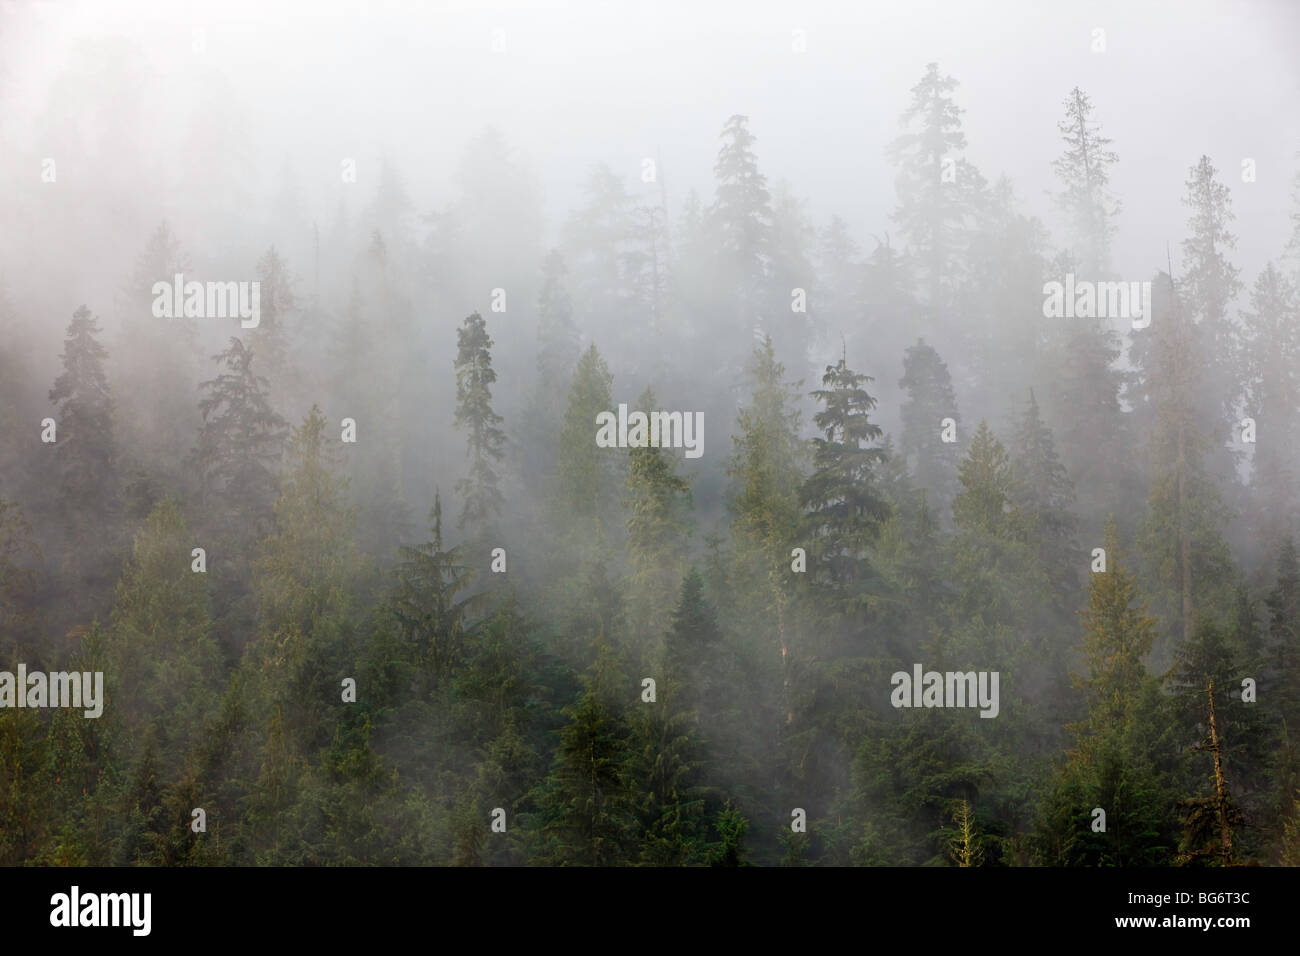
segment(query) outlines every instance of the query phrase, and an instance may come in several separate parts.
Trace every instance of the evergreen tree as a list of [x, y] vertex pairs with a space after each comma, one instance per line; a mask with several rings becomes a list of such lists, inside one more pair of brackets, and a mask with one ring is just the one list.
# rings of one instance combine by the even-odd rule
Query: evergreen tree
[[890, 146], [890, 156], [899, 169], [896, 186], [897, 204], [894, 216], [917, 259], [928, 305], [933, 314], [950, 310], [961, 281], [961, 258], [966, 250], [970, 230], [981, 206], [985, 183], [979, 172], [961, 154], [967, 143], [961, 127], [961, 110], [952, 98], [958, 83], [953, 78], [940, 76], [937, 63], [929, 63], [924, 76], [911, 90], [912, 98], [900, 121], [906, 130]]
[[1079, 555], [1073, 539], [1076, 523], [1073, 511], [1074, 487], [1057, 454], [1051, 431], [1042, 420], [1036, 399], [1031, 389], [1027, 406], [1013, 437], [1011, 453], [1017, 488], [1016, 505], [1029, 522], [1042, 567], [1048, 569], [1055, 594], [1073, 594], [1077, 588]]
[[558, 452], [559, 476], [557, 525], [578, 537], [582, 549], [608, 547], [618, 499], [614, 495], [619, 474], [610, 450], [598, 448], [595, 442], [596, 416], [613, 408], [611, 390], [613, 378], [594, 343], [580, 357], [574, 371]]
[[1200, 328], [1185, 313], [1181, 296], [1168, 281], [1160, 284], [1169, 292], [1157, 314], [1165, 316], [1151, 345], [1154, 353], [1146, 376], [1155, 415], [1150, 441], [1152, 481], [1141, 549], [1154, 590], [1155, 606], [1171, 637], [1178, 633], [1184, 642], [1189, 641], [1196, 616], [1225, 612], [1233, 575], [1231, 557], [1221, 531], [1227, 517], [1217, 488], [1203, 463], [1207, 447], [1197, 409], [1204, 407], [1204, 343]]
[[1120, 204], [1109, 191], [1110, 170], [1118, 161], [1118, 155], [1108, 148], [1112, 141], [1102, 135], [1100, 127], [1092, 122], [1092, 102], [1080, 88], [1074, 87], [1064, 102], [1065, 118], [1057, 124], [1066, 149], [1053, 163], [1053, 169], [1064, 188], [1057, 199], [1067, 218], [1071, 243], [1076, 251], [1082, 277], [1099, 278], [1109, 273], [1111, 242], [1116, 231], [1114, 220], [1120, 210]]
[[331, 727], [326, 717], [331, 699], [338, 700], [338, 676], [350, 659], [350, 637], [355, 624], [356, 594], [364, 569], [354, 543], [355, 509], [347, 503], [347, 481], [337, 476], [337, 464], [326, 434], [328, 423], [315, 405], [300, 425], [293, 429], [288, 445], [290, 468], [275, 508], [276, 532], [263, 542], [254, 589], [259, 601], [260, 638], [255, 655], [272, 704], [283, 708], [286, 732], [291, 742], [310, 751], [328, 741]]
[[1246, 337], [1246, 415], [1255, 419], [1263, 438], [1254, 447], [1255, 512], [1252, 516], [1256, 540], [1264, 551], [1274, 551], [1286, 535], [1300, 532], [1300, 426], [1295, 410], [1300, 409], [1300, 298], [1294, 285], [1270, 263], [1260, 274], [1251, 292], [1251, 311], [1242, 315]]
[[864, 583], [869, 572], [867, 554], [871, 543], [887, 513], [887, 506], [878, 488], [875, 473], [883, 459], [883, 450], [874, 446], [884, 433], [869, 417], [877, 402], [862, 386], [873, 379], [849, 369], [843, 354], [837, 365], [826, 367], [822, 388], [811, 393], [824, 408], [814, 416], [814, 423], [822, 434], [814, 438], [813, 470], [801, 487], [801, 497], [813, 534], [814, 574], [833, 587], [854, 589]]
[[253, 353], [240, 339], [232, 337], [229, 348], [212, 359], [226, 369], [198, 387], [207, 394], [198, 402], [203, 421], [194, 455], [198, 466], [205, 505], [220, 509], [223, 520], [212, 522], [217, 526], [230, 524], [258, 535], [267, 531], [278, 486], [276, 468], [288, 427], [268, 402], [268, 380], [252, 371]]
[[114, 407], [104, 366], [108, 353], [97, 339], [101, 329], [84, 305], [76, 311], [68, 327], [62, 359], [63, 370], [49, 392], [49, 400], [56, 405], [57, 441], [53, 450], [57, 473], [58, 507], [65, 533], [63, 572], [71, 594], [70, 609], [79, 616], [91, 612], [108, 593], [115, 568], [110, 555], [116, 536], [116, 485], [118, 452], [114, 437]]
[[[647, 445], [629, 448], [629, 462], [624, 503], [627, 514], [627, 548], [629, 572], [629, 616], [644, 641], [661, 634], [666, 624], [672, 599], [683, 572], [687, 551], [691, 497], [688, 483], [678, 474], [673, 454], [664, 448]], [[650, 410], [656, 407], [655, 395], [648, 387], [638, 400], [638, 408]]]
[[27, 643], [24, 639], [30, 637], [37, 613], [36, 600], [37, 581], [34, 566], [42, 554], [32, 534], [32, 530], [17, 503], [0, 499], [0, 641], [10, 644]]
[[164, 767], [175, 767], [214, 715], [212, 709], [222, 677], [220, 653], [213, 637], [206, 574], [193, 572], [191, 552], [194, 540], [176, 502], [165, 498], [157, 504], [135, 537], [133, 552], [118, 583], [108, 647], [112, 665], [107, 674], [107, 692], [129, 737], [138, 739], [156, 721], [159, 727], [156, 743]]
[[760, 172], [753, 148], [756, 139], [749, 129], [749, 117], [737, 114], [728, 119], [721, 133], [723, 143], [714, 166], [715, 199], [707, 214], [708, 226], [714, 242], [720, 274], [716, 279], [727, 291], [733, 312], [723, 335], [747, 337], [755, 317], [769, 314], [760, 297], [767, 288], [772, 251], [773, 212], [766, 177]]
[[464, 650], [467, 611], [472, 607], [457, 596], [470, 584], [469, 568], [462, 563], [458, 550], [444, 548], [440, 497], [436, 495], [430, 517], [431, 539], [423, 545], [401, 548], [403, 559], [397, 570], [397, 583], [388, 605], [388, 611], [396, 625], [399, 637], [417, 668], [417, 697], [423, 699], [441, 688], [459, 663]]
[[[1087, 719], [1071, 728], [1076, 741], [1043, 807], [1040, 853], [1048, 865], [1146, 866], [1168, 864], [1173, 848], [1171, 797], [1159, 756], [1165, 745], [1158, 729], [1160, 698], [1157, 682], [1144, 666], [1157, 634], [1156, 622], [1141, 604], [1135, 579], [1121, 561], [1114, 522], [1108, 522], [1105, 539], [1106, 571], [1092, 574], [1088, 607], [1082, 612], [1084, 673], [1075, 675], [1075, 686], [1086, 693]], [[1105, 810], [1105, 830], [1095, 828], [1094, 807]]]
[[1183, 203], [1192, 209], [1187, 223], [1191, 234], [1182, 242], [1184, 273], [1179, 289], [1192, 317], [1200, 323], [1205, 347], [1196, 404], [1192, 407], [1212, 442], [1205, 461], [1212, 476], [1223, 484], [1235, 483], [1235, 456], [1224, 446], [1232, 441], [1231, 426], [1237, 422], [1243, 382], [1241, 329], [1230, 314], [1230, 306], [1240, 289], [1239, 271], [1227, 258], [1236, 245], [1236, 236], [1227, 230], [1234, 217], [1228, 188], [1217, 179], [1218, 172], [1205, 155], [1191, 170]]
[[126, 466], [127, 505], [133, 518], [142, 520], [159, 496], [161, 487], [174, 487], [183, 480], [184, 456], [199, 417], [188, 397], [202, 360], [198, 338], [199, 320], [183, 316], [182, 303], [173, 303], [174, 315], [170, 319], [155, 314], [153, 287], [159, 281], [171, 286], [176, 276], [190, 271], [190, 261], [166, 219], [154, 231], [136, 261], [135, 269], [120, 292], [118, 307], [122, 319], [112, 369], [122, 447], [130, 449], [132, 459]]
[[299, 384], [297, 374], [290, 362], [291, 341], [288, 319], [300, 307], [292, 290], [292, 279], [287, 264], [273, 246], [259, 259], [256, 269], [259, 285], [259, 324], [249, 332], [250, 348], [256, 350], [278, 391], [277, 396], [282, 402], [295, 396]]
[[552, 865], [607, 866], [625, 862], [634, 837], [633, 790], [628, 777], [627, 731], [618, 716], [612, 713], [592, 688], [586, 689], [576, 704], [565, 711], [569, 721], [560, 732], [560, 741], [543, 803], [547, 812], [544, 859]]
[[901, 455], [912, 465], [915, 485], [927, 491], [930, 502], [941, 514], [945, 513], [954, 493], [958, 457], [957, 444], [943, 441], [943, 420], [951, 418], [958, 428], [961, 421], [948, 369], [935, 350], [921, 338], [905, 352], [903, 363], [904, 374], [898, 385], [908, 393], [901, 409], [902, 427], [899, 449]]
[[470, 475], [457, 483], [457, 490], [464, 495], [464, 504], [458, 527], [462, 530], [472, 529], [474, 534], [483, 535], [500, 512], [504, 500], [498, 486], [499, 480], [493, 464], [503, 458], [504, 432], [498, 427], [503, 419], [493, 411], [491, 387], [496, 380], [491, 357], [492, 340], [487, 333], [484, 319], [476, 312], [466, 318], [458, 334], [458, 353], [455, 362], [457, 386], [456, 426], [467, 430], [467, 456], [470, 460]]
[[553, 419], [556, 428], [563, 414], [564, 398], [563, 383], [569, 380], [580, 352], [580, 338], [573, 320], [573, 308], [566, 281], [567, 270], [564, 259], [557, 250], [552, 250], [544, 261], [542, 286], [538, 299], [538, 344], [536, 364], [538, 379], [538, 392], [547, 414], [548, 421]]

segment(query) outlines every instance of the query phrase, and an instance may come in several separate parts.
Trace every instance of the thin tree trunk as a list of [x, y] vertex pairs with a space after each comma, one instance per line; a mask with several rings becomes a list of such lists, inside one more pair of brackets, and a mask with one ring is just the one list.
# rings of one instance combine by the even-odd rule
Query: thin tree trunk
[[1232, 839], [1228, 813], [1229, 802], [1228, 797], [1228, 789], [1222, 765], [1220, 742], [1217, 727], [1214, 693], [1214, 682], [1212, 678], [1208, 683], [1209, 721], [1214, 768], [1217, 812], [1219, 817], [1222, 861], [1224, 866], [1231, 865], [1233, 856]]

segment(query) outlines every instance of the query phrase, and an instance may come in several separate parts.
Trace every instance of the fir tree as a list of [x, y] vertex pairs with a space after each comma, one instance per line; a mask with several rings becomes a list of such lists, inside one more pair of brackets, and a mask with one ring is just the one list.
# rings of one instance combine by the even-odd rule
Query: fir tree
[[276, 471], [288, 426], [269, 404], [267, 380], [253, 371], [253, 353], [239, 338], [232, 338], [228, 349], [212, 358], [226, 369], [198, 387], [207, 394], [199, 403], [203, 421], [194, 455], [200, 471], [200, 480], [205, 500], [222, 508], [233, 523], [255, 534], [267, 529], [278, 486]]
[[851, 588], [861, 584], [868, 574], [867, 551], [889, 509], [876, 485], [876, 474], [885, 452], [874, 444], [883, 436], [882, 429], [868, 418], [876, 403], [863, 386], [873, 378], [852, 371], [843, 355], [837, 365], [826, 367], [822, 388], [811, 393], [824, 408], [814, 416], [814, 423], [822, 434], [813, 439], [813, 472], [802, 484], [801, 497], [813, 535], [816, 562], [830, 585]]
[[430, 517], [431, 539], [422, 545], [401, 548], [402, 561], [397, 570], [397, 583], [388, 605], [388, 611], [397, 627], [399, 637], [416, 666], [418, 675], [417, 697], [422, 698], [442, 688], [459, 663], [464, 650], [467, 611], [472, 607], [458, 596], [470, 585], [469, 568], [464, 565], [457, 549], [444, 548], [440, 497], [436, 495]]
[[559, 474], [557, 525], [581, 536], [584, 548], [608, 546], [617, 500], [615, 496], [618, 470], [608, 450], [597, 448], [594, 439], [597, 414], [612, 410], [611, 390], [613, 378], [594, 343], [580, 357], [574, 371], [558, 452]]
[[[1092, 574], [1088, 607], [1082, 612], [1084, 673], [1074, 675], [1075, 686], [1085, 692], [1087, 719], [1071, 728], [1076, 742], [1045, 804], [1042, 850], [1045, 863], [1059, 865], [1158, 865], [1168, 863], [1173, 849], [1171, 794], [1156, 757], [1165, 746], [1157, 727], [1160, 699], [1157, 682], [1144, 666], [1157, 634], [1156, 622], [1141, 604], [1135, 579], [1122, 562], [1114, 522], [1108, 522], [1105, 539], [1106, 571]], [[1096, 829], [1095, 806], [1106, 811], [1105, 830]]]
[[1300, 532], [1300, 494], [1296, 493], [1300, 477], [1300, 421], [1294, 411], [1300, 407], [1300, 298], [1294, 285], [1270, 262], [1257, 278], [1251, 293], [1251, 310], [1242, 316], [1245, 329], [1246, 414], [1257, 420], [1257, 426], [1268, 434], [1268, 439], [1255, 444], [1253, 464], [1256, 510], [1252, 516], [1256, 538], [1265, 550], [1275, 550], [1284, 536]]
[[549, 814], [543, 831], [547, 841], [546, 860], [555, 865], [607, 866], [625, 862], [633, 839], [632, 788], [628, 776], [627, 732], [618, 717], [610, 712], [593, 689], [586, 689], [576, 704], [565, 711], [569, 721], [560, 733], [560, 741], [544, 802]]
[[100, 329], [84, 305], [76, 311], [68, 327], [62, 359], [63, 369], [49, 392], [49, 400], [56, 405], [57, 441], [54, 447], [58, 504], [66, 535], [64, 574], [68, 575], [74, 612], [83, 615], [96, 606], [111, 586], [114, 563], [107, 553], [116, 538], [115, 506], [118, 451], [114, 437], [114, 407], [104, 367], [108, 354], [98, 340]]
[[[678, 473], [672, 453], [664, 448], [648, 446], [630, 448], [625, 498], [630, 597], [629, 616], [644, 635], [658, 637], [666, 624], [668, 608], [681, 575], [687, 551], [691, 499], [689, 485]], [[657, 407], [654, 394], [648, 387], [638, 400], [638, 408], [651, 409]]]
[[944, 419], [952, 419], [958, 428], [961, 421], [948, 369], [935, 350], [921, 338], [905, 352], [903, 363], [904, 374], [898, 385], [908, 393], [901, 410], [902, 430], [899, 446], [900, 454], [912, 465], [915, 485], [927, 491], [929, 501], [941, 514], [945, 513], [954, 493], [958, 454], [958, 444], [943, 442]]
[[470, 475], [457, 483], [457, 490], [464, 495], [464, 504], [458, 527], [482, 535], [499, 514], [503, 501], [494, 464], [503, 458], [504, 432], [498, 427], [503, 419], [493, 411], [491, 387], [496, 380], [491, 357], [492, 340], [487, 333], [484, 319], [476, 312], [466, 318], [458, 334], [458, 354], [455, 362], [457, 386], [456, 426], [467, 430], [467, 456], [470, 460]]
[[1053, 163], [1053, 169], [1064, 188], [1057, 199], [1067, 217], [1070, 238], [1077, 253], [1082, 276], [1099, 278], [1109, 273], [1111, 242], [1116, 231], [1114, 220], [1120, 210], [1120, 204], [1109, 191], [1110, 170], [1118, 161], [1118, 155], [1108, 148], [1112, 141], [1102, 135], [1099, 126], [1092, 122], [1092, 102], [1083, 91], [1075, 87], [1064, 102], [1066, 117], [1057, 124], [1066, 149]]
[[896, 189], [898, 202], [894, 215], [917, 258], [930, 310], [947, 310], [952, 304], [954, 295], [961, 282], [960, 265], [974, 220], [982, 204], [984, 179], [961, 154], [967, 143], [961, 127], [961, 110], [952, 98], [958, 84], [953, 78], [940, 76], [937, 63], [929, 63], [924, 76], [911, 90], [912, 98], [900, 121], [906, 130], [890, 146], [890, 156], [898, 167]]

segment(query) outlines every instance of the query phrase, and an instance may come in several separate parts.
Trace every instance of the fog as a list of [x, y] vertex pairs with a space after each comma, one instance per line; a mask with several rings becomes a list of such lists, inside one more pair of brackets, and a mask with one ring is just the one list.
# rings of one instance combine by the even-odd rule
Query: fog
[[[1290, 3], [779, 2], [649, 3], [249, 2], [0, 4], [0, 644], [0, 668], [102, 664], [109, 692], [85, 774], [109, 824], [62, 858], [33, 783], [1, 797], [28, 839], [0, 845], [3, 863], [311, 863], [467, 863], [1180, 864], [1300, 861], [1296, 837], [1242, 835], [1229, 854], [1207, 850], [1200, 817], [1179, 808], [1220, 786], [1195, 754], [1207, 681], [1258, 680], [1270, 693], [1214, 730], [1234, 756], [1231, 799], [1254, 827], [1279, 833], [1298, 812], [1286, 783], [1300, 762], [1283, 731], [1300, 701], [1293, 544], [1300, 511], [1300, 9]], [[1082, 851], [1060, 849], [1078, 814], [1112, 797], [1099, 752], [1154, 780], [1148, 844], [1091, 832]], [[930, 667], [991, 674], [1001, 709], [923, 713], [920, 682]], [[568, 810], [582, 733], [610, 745], [607, 818], [574, 820]], [[188, 282], [259, 284], [259, 315], [158, 305], [177, 272]], [[1119, 312], [1050, 315], [1047, 284], [1133, 283]], [[699, 439], [638, 450], [619, 407], [678, 412]], [[224, 809], [212, 838], [182, 833], [161, 856], [140, 833], [168, 833], [163, 817], [200, 799]], [[1152, 620], [1121, 637], [1099, 622], [1124, 580]], [[60, 739], [51, 721], [13, 725], [9, 740], [56, 754]], [[1084, 94], [1085, 166], [1071, 168], [1062, 129]], [[246, 347], [258, 401], [222, 406]], [[305, 818], [365, 793], [324, 843]], [[157, 792], [145, 799], [132, 779], [146, 757], [159, 765]], [[68, 325], [85, 305], [102, 359]], [[951, 849], [959, 813], [973, 813], [979, 834]], [[375, 760], [372, 775], [340, 771], [341, 751]], [[205, 741], [244, 740], [225, 765]], [[382, 819], [370, 843], [350, 812]]]

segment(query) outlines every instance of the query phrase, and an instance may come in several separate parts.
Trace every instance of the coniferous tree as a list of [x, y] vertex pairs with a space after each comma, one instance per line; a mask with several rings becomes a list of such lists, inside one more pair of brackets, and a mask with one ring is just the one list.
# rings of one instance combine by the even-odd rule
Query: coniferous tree
[[36, 614], [36, 588], [37, 580], [34, 566], [42, 554], [33, 536], [31, 528], [17, 503], [0, 499], [0, 640], [6, 644], [23, 642], [30, 637]]
[[108, 353], [98, 340], [100, 329], [84, 305], [76, 311], [68, 327], [62, 359], [63, 370], [49, 392], [49, 400], [56, 405], [57, 442], [54, 447], [58, 501], [57, 510], [63, 519], [66, 558], [63, 570], [71, 587], [71, 606], [76, 614], [86, 614], [107, 596], [115, 565], [108, 555], [116, 537], [116, 485], [118, 452], [114, 436], [114, 407], [104, 366]]
[[1187, 316], [1181, 294], [1168, 279], [1160, 284], [1167, 294], [1156, 314], [1164, 316], [1151, 344], [1152, 354], [1146, 374], [1146, 385], [1155, 417], [1149, 441], [1152, 479], [1141, 547], [1147, 573], [1154, 586], [1153, 602], [1170, 638], [1177, 633], [1184, 643], [1190, 640], [1196, 616], [1227, 612], [1226, 593], [1232, 582], [1231, 557], [1221, 531], [1227, 518], [1217, 486], [1203, 464], [1208, 444], [1196, 412], [1204, 406], [1204, 381], [1200, 375], [1205, 367], [1203, 329]]
[[[640, 637], [642, 646], [662, 633], [666, 625], [673, 597], [683, 572], [687, 551], [691, 497], [688, 483], [678, 474], [672, 453], [664, 448], [648, 446], [629, 448], [629, 461], [624, 502], [627, 513], [627, 548], [629, 572], [629, 616]], [[654, 395], [648, 387], [638, 400], [638, 407], [647, 410], [657, 407]]]
[[1042, 567], [1048, 568], [1055, 594], [1071, 594], [1077, 589], [1079, 556], [1073, 540], [1076, 522], [1073, 512], [1074, 486], [1058, 456], [1051, 431], [1042, 420], [1036, 399], [1032, 390], [1025, 411], [1015, 430], [1011, 448], [1012, 463], [1017, 485], [1016, 503], [1029, 523]]
[[[1042, 862], [1052, 865], [1146, 866], [1168, 864], [1175, 846], [1167, 768], [1161, 765], [1164, 735], [1159, 731], [1160, 701], [1158, 682], [1144, 666], [1157, 634], [1156, 622], [1141, 604], [1135, 579], [1122, 562], [1114, 522], [1108, 522], [1105, 539], [1106, 571], [1093, 573], [1088, 606], [1081, 614], [1084, 628], [1083, 655], [1086, 671], [1075, 675], [1075, 686], [1086, 693], [1087, 719], [1071, 728], [1075, 742], [1044, 804], [1039, 846]], [[1105, 811], [1105, 830], [1097, 828], [1096, 806]]]
[[921, 338], [905, 352], [903, 363], [904, 374], [898, 385], [908, 393], [901, 409], [902, 431], [899, 446], [900, 454], [912, 465], [915, 484], [926, 491], [930, 504], [944, 515], [954, 495], [958, 456], [958, 443], [944, 441], [944, 419], [951, 419], [958, 429], [961, 421], [948, 369], [935, 350]]
[[557, 497], [557, 526], [578, 536], [583, 549], [608, 547], [612, 537], [618, 475], [614, 450], [597, 448], [594, 438], [596, 431], [596, 415], [613, 409], [611, 390], [613, 378], [594, 343], [580, 357], [574, 371], [558, 451], [559, 465]]
[[734, 303], [724, 334], [747, 338], [754, 318], [769, 314], [760, 297], [767, 288], [772, 251], [773, 212], [766, 177], [760, 172], [753, 148], [756, 139], [749, 129], [749, 117], [737, 114], [728, 119], [721, 134], [723, 142], [714, 165], [715, 199], [708, 211], [708, 226], [716, 246], [720, 275], [717, 279], [730, 294], [724, 301]]
[[240, 339], [232, 337], [229, 348], [212, 358], [225, 369], [198, 387], [207, 394], [198, 402], [203, 422], [194, 454], [205, 505], [220, 509], [224, 520], [213, 525], [230, 524], [255, 535], [267, 530], [278, 486], [276, 471], [288, 425], [269, 403], [267, 379], [253, 372], [253, 353]]
[[456, 426], [467, 430], [467, 456], [470, 461], [469, 476], [457, 483], [457, 490], [464, 495], [464, 505], [457, 527], [481, 536], [489, 529], [493, 520], [499, 515], [503, 500], [494, 464], [503, 458], [504, 432], [498, 427], [503, 419], [493, 411], [491, 388], [496, 379], [491, 356], [492, 341], [481, 316], [476, 312], [466, 318], [458, 334], [458, 353], [455, 362], [457, 386]]
[[613, 714], [594, 689], [588, 687], [575, 705], [565, 710], [569, 721], [562, 730], [548, 787], [543, 802], [549, 816], [544, 828], [546, 862], [556, 865], [608, 866], [625, 862], [634, 839], [633, 792], [628, 776], [627, 731], [618, 715]]
[[1275, 764], [1275, 785], [1278, 809], [1283, 812], [1290, 808], [1293, 797], [1300, 789], [1300, 559], [1293, 539], [1288, 537], [1280, 547], [1276, 561], [1276, 583], [1267, 596], [1268, 637], [1267, 648], [1270, 665], [1265, 667], [1264, 693], [1277, 697], [1278, 752]]
[[447, 549], [443, 545], [440, 495], [436, 495], [430, 517], [431, 539], [422, 545], [402, 548], [402, 560], [397, 570], [397, 583], [387, 607], [397, 627], [399, 636], [417, 669], [417, 697], [423, 698], [440, 689], [459, 663], [464, 647], [467, 612], [471, 606], [458, 596], [470, 583], [469, 568], [463, 564], [457, 548]]
[[135, 269], [119, 293], [118, 310], [122, 319], [112, 370], [122, 444], [133, 451], [125, 473], [127, 506], [132, 517], [142, 521], [165, 486], [175, 487], [182, 479], [184, 456], [199, 419], [189, 398], [202, 358], [197, 335], [201, 320], [183, 315], [183, 303], [173, 303], [173, 315], [167, 318], [156, 313], [154, 283], [173, 284], [176, 276], [190, 272], [190, 261], [166, 219], [154, 231], [136, 261]]
[[355, 510], [347, 501], [347, 481], [337, 475], [337, 463], [326, 434], [328, 423], [315, 405], [291, 434], [288, 446], [290, 468], [275, 508], [275, 533], [263, 541], [255, 585], [261, 634], [256, 655], [271, 703], [283, 707], [286, 731], [292, 744], [311, 750], [327, 741], [331, 727], [326, 718], [330, 698], [338, 699], [338, 674], [348, 660], [359, 584], [365, 571], [354, 544]]
[[539, 396], [547, 421], [557, 428], [563, 415], [565, 398], [564, 384], [569, 380], [580, 352], [580, 338], [573, 320], [573, 308], [566, 281], [567, 269], [564, 259], [557, 250], [552, 250], [544, 261], [542, 286], [538, 299], [538, 345], [536, 363]]
[[1179, 289], [1191, 315], [1201, 326], [1201, 336], [1206, 346], [1194, 410], [1211, 442], [1206, 455], [1206, 465], [1211, 475], [1224, 486], [1235, 483], [1235, 456], [1223, 446], [1231, 442], [1232, 425], [1236, 423], [1244, 379], [1241, 330], [1229, 310], [1240, 288], [1239, 270], [1227, 259], [1236, 245], [1236, 237], [1227, 229], [1235, 217], [1228, 188], [1218, 180], [1218, 172], [1204, 155], [1190, 172], [1183, 201], [1192, 211], [1187, 223], [1191, 233], [1182, 243], [1184, 269]]
[[[917, 259], [930, 313], [940, 315], [952, 308], [956, 291], [961, 285], [961, 263], [973, 224], [980, 210], [985, 183], [979, 172], [961, 154], [967, 143], [961, 127], [961, 110], [952, 97], [958, 83], [951, 77], [940, 76], [937, 63], [929, 63], [924, 76], [911, 90], [912, 98], [900, 121], [906, 130], [891, 144], [890, 154], [899, 171], [896, 184], [897, 204], [894, 216]], [[948, 328], [941, 317], [938, 331]]]
[[1275, 550], [1286, 535], [1300, 533], [1300, 422], [1295, 410], [1300, 409], [1300, 298], [1294, 285], [1270, 263], [1257, 278], [1251, 293], [1251, 310], [1243, 315], [1246, 339], [1245, 370], [1246, 392], [1245, 415], [1254, 419], [1263, 435], [1254, 447], [1253, 469], [1256, 498], [1253, 520], [1255, 538], [1266, 553]]
[[1118, 154], [1109, 149], [1112, 141], [1101, 134], [1101, 128], [1092, 121], [1093, 106], [1089, 97], [1076, 86], [1064, 101], [1065, 118], [1057, 124], [1066, 149], [1053, 163], [1053, 169], [1064, 188], [1057, 198], [1067, 218], [1069, 233], [1083, 277], [1097, 279], [1109, 273], [1111, 243], [1116, 230], [1114, 220], [1120, 210], [1120, 204], [1109, 191], [1110, 170], [1118, 161]]
[[876, 484], [876, 474], [885, 453], [876, 443], [884, 433], [869, 417], [877, 402], [863, 387], [873, 378], [852, 371], [842, 355], [837, 365], [826, 367], [822, 388], [812, 392], [813, 397], [825, 407], [814, 416], [814, 423], [822, 434], [813, 439], [813, 471], [803, 483], [800, 496], [813, 534], [814, 574], [833, 588], [855, 589], [864, 583], [869, 573], [867, 553], [881, 523], [887, 515], [887, 506]]
[[166, 498], [159, 502], [135, 537], [133, 552], [118, 583], [107, 651], [113, 663], [107, 674], [107, 690], [130, 737], [134, 737], [157, 721], [161, 726], [155, 743], [166, 766], [173, 767], [209, 721], [222, 674], [219, 649], [214, 641], [206, 573], [195, 573], [192, 552], [194, 540], [176, 502]]
[[295, 396], [299, 385], [297, 372], [290, 363], [291, 347], [289, 317], [300, 308], [292, 290], [292, 280], [287, 263], [273, 246], [258, 261], [256, 269], [259, 284], [259, 324], [249, 331], [250, 348], [256, 350], [277, 391], [276, 396], [283, 403]]

